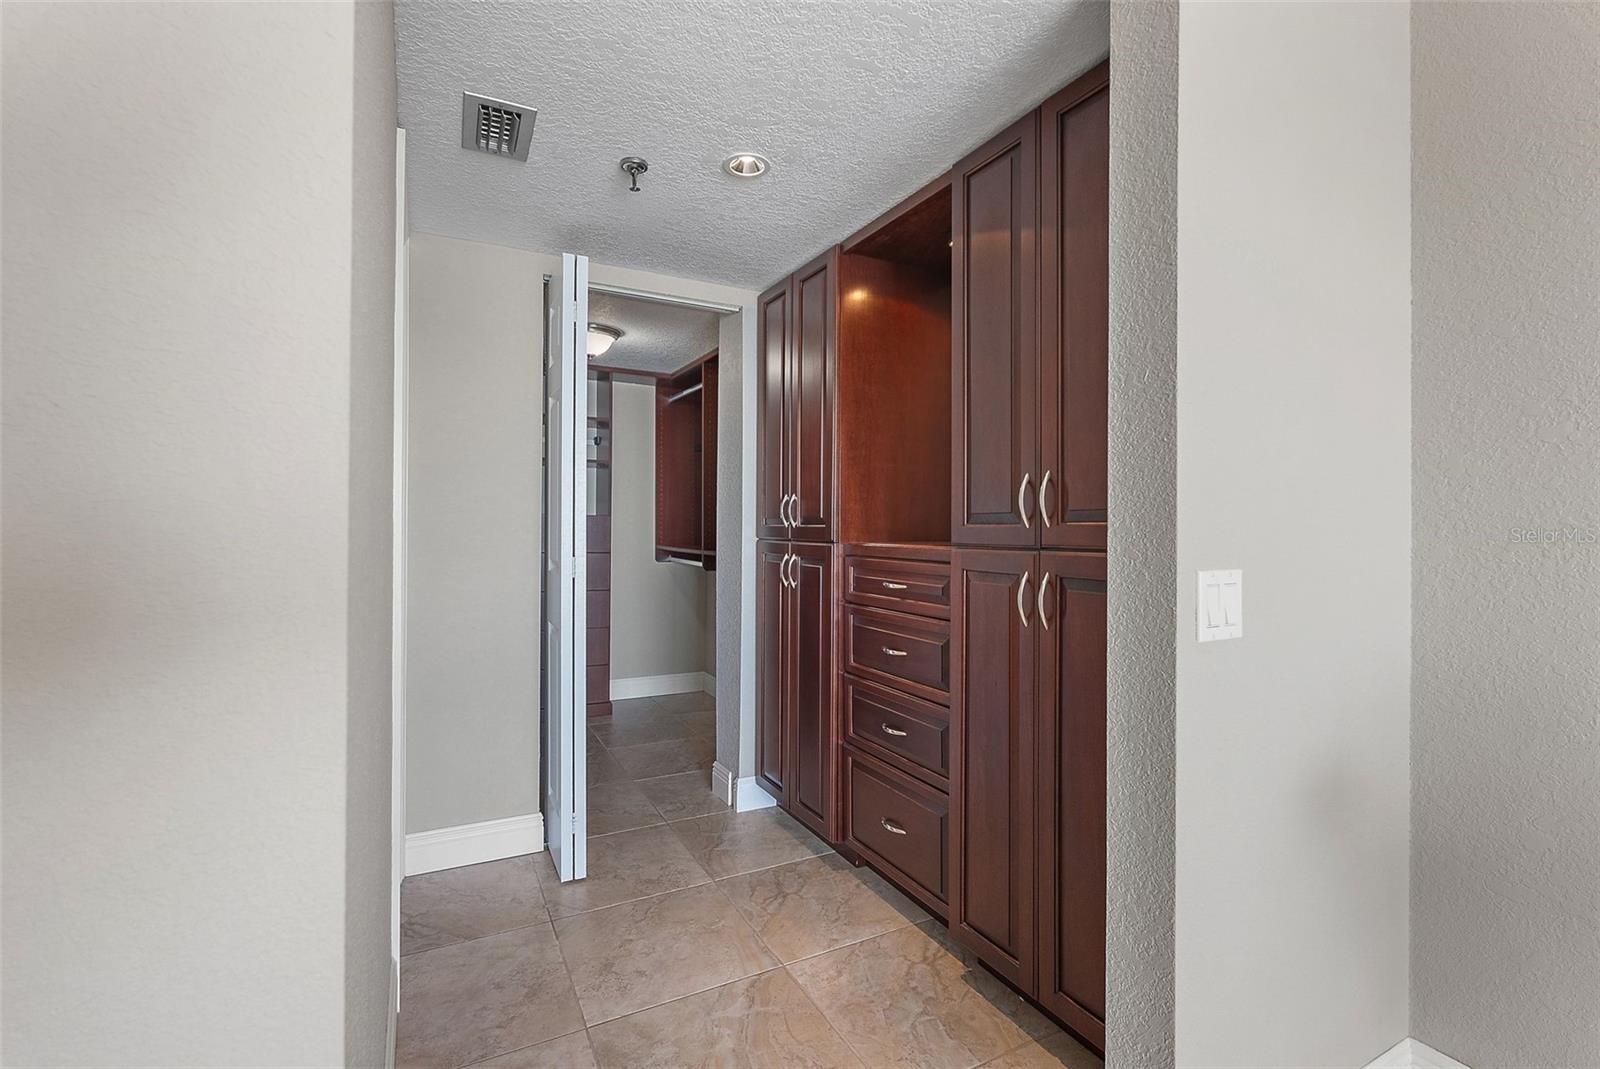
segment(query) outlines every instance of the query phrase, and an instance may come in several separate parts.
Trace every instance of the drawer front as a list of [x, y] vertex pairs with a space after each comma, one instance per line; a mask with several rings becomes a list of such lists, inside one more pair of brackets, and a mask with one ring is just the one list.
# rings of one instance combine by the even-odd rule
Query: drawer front
[[909, 779], [855, 750], [845, 749], [847, 781], [848, 842], [861, 853], [889, 870], [888, 874], [912, 885], [905, 888], [942, 904], [947, 902], [948, 844], [948, 797]]
[[947, 622], [856, 606], [847, 606], [847, 643], [846, 666], [849, 671], [903, 688], [910, 692], [941, 703], [947, 703], [950, 684], [950, 628]]
[[847, 558], [846, 575], [846, 598], [852, 603], [948, 619], [950, 614], [951, 569], [948, 563], [864, 557]]
[[948, 710], [932, 703], [846, 675], [842, 680], [846, 730], [849, 741], [886, 760], [903, 771], [926, 778], [942, 789], [948, 788], [950, 723]]

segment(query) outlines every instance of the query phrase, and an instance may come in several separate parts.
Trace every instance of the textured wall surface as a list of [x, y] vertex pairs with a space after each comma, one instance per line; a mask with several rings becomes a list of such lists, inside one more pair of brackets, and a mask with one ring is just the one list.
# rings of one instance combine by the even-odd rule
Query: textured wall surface
[[410, 249], [409, 571], [407, 737], [407, 830], [413, 832], [539, 812], [540, 559], [542, 539], [543, 279], [547, 258], [491, 245], [413, 234]]
[[[388, 857], [388, 556], [387, 394], [393, 179], [386, 36], [347, 4], [4, 4], [4, 530], [3, 1059], [7, 1065], [332, 1065], [370, 1054], [386, 1028]], [[61, 116], [92, 113], [110, 139], [63, 136]], [[376, 192], [355, 187], [371, 171]]]
[[1414, 595], [1412, 1035], [1474, 1067], [1600, 1065], [1600, 651], [1600, 307], [1600, 6], [1586, 4], [1416, 4], [1413, 9], [1414, 237]]
[[715, 660], [718, 763], [739, 777], [754, 775], [754, 686], [755, 450], [745, 446], [755, 440], [756, 411], [755, 376], [747, 370], [755, 350], [755, 294], [750, 294], [743, 315], [725, 315], [719, 323], [718, 564], [715, 579]]
[[[1106, 53], [1106, 6], [1093, 0], [857, 0], [784, 5], [752, 0], [636, 0], [632, 2], [467, 4], [452, 0], [411, 0], [398, 9], [402, 124], [406, 129], [414, 230], [544, 250], [570, 250], [602, 261], [759, 290], [896, 203]], [[462, 89], [471, 89], [538, 108], [529, 159], [522, 164], [461, 148]], [[773, 170], [757, 181], [737, 180], [719, 170], [728, 154], [752, 149], [770, 156]], [[651, 164], [635, 195], [617, 165], [622, 155], [643, 155]]]
[[654, 385], [619, 382], [613, 385], [612, 592], [610, 675], [612, 679], [703, 672], [706, 665], [707, 590], [716, 573], [655, 560], [656, 451]]
[[[1409, 11], [1399, 4], [1261, 4], [1182, 4], [1179, 85], [1178, 310], [1177, 1063], [1196, 1066], [1347, 1066], [1364, 1064], [1407, 1035], [1410, 597], [1410, 242]], [[1239, 640], [1198, 644], [1193, 630], [1196, 569], [1244, 569], [1244, 629]]]
[[364, 0], [354, 6], [352, 195], [350, 445], [348, 688], [351, 702], [346, 761], [346, 1066], [380, 1066], [388, 1055], [392, 867], [392, 666], [395, 318], [395, 136], [392, 128], [396, 107], [392, 2]]
[[1107, 1065], [1115, 1069], [1159, 1069], [1173, 1062], [1175, 648], [1177, 265], [1178, 4], [1174, 2], [1117, 2], [1111, 11], [1111, 247], [1108, 673], [1108, 770]]

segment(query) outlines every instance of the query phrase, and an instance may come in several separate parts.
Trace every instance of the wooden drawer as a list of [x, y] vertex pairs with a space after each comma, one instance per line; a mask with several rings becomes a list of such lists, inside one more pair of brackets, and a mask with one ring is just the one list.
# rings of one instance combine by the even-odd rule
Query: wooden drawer
[[845, 630], [845, 667], [847, 671], [898, 687], [912, 693], [946, 705], [949, 701], [951, 646], [949, 622], [847, 604]]
[[848, 601], [857, 604], [949, 619], [951, 570], [947, 562], [901, 560], [867, 557], [848, 557], [846, 565], [845, 593]]
[[942, 916], [946, 913], [949, 863], [948, 796], [915, 781], [848, 746], [844, 753], [846, 785], [846, 843], [926, 906]]
[[942, 707], [845, 674], [841, 682], [845, 730], [848, 741], [901, 770], [928, 781], [941, 790], [948, 790], [950, 720], [948, 711]]

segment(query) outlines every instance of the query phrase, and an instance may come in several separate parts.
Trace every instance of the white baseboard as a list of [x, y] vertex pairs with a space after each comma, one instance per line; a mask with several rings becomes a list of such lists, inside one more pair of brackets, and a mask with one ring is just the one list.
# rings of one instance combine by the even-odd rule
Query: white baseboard
[[746, 812], [776, 806], [778, 801], [759, 784], [756, 777], [737, 778], [719, 762], [714, 762], [711, 774], [711, 785], [713, 793], [737, 812]]
[[609, 693], [612, 700], [619, 700], [704, 691], [714, 693], [715, 687], [715, 677], [702, 671], [676, 674], [611, 679]]
[[408, 876], [540, 852], [546, 847], [542, 813], [525, 815], [408, 834], [405, 840], [405, 871]]
[[1413, 1038], [1408, 1038], [1401, 1041], [1368, 1064], [1364, 1069], [1469, 1069], [1464, 1064]]
[[713, 794], [731, 808], [736, 804], [736, 784], [737, 778], [725, 767], [718, 762], [714, 762], [711, 773], [711, 786]]
[[745, 777], [737, 780], [734, 807], [737, 812], [746, 812], [776, 806], [778, 801], [762, 787], [755, 777]]

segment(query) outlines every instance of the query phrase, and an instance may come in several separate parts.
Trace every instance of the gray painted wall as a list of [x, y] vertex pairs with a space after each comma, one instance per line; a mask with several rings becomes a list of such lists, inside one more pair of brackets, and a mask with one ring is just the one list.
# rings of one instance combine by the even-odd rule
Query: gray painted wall
[[542, 405], [542, 260], [527, 252], [415, 233], [410, 240], [409, 592], [407, 730], [407, 831], [414, 832], [539, 812], [539, 706]]
[[[1347, 1066], [1364, 1064], [1407, 1035], [1410, 601], [1410, 16], [1405, 4], [1182, 4], [1179, 88], [1177, 481], [1178, 503], [1176, 1061], [1193, 1066]], [[1195, 570], [1244, 569], [1244, 638], [1201, 645], [1193, 637]]]
[[715, 580], [717, 763], [739, 778], [755, 775], [754, 738], [755, 701], [754, 686], [755, 450], [746, 446], [755, 440], [756, 413], [755, 376], [748, 371], [755, 354], [755, 301], [746, 297], [742, 315], [724, 315], [719, 323], [718, 543], [719, 557]]
[[714, 575], [695, 567], [659, 562], [655, 560], [655, 386], [617, 381], [613, 386], [612, 591], [610, 676], [614, 679], [706, 672], [707, 591]]
[[1178, 3], [1115, 2], [1110, 11], [1111, 89], [1109, 486], [1107, 759], [1108, 765], [1107, 1065], [1118, 1069], [1172, 1066], [1174, 1027], [1174, 919], [1176, 588], [1176, 403], [1177, 335]]
[[[3, 1061], [17, 1065], [381, 1065], [388, 1016], [390, 392], [393, 280], [393, 52], [387, 5], [4, 5], [4, 532]], [[113, 141], [61, 136], [61, 114], [94, 112]]]
[[[1564, 528], [1593, 539], [1600, 529], [1600, 185], [1600, 8], [1592, 4], [1416, 4], [1412, 12], [1414, 386], [1412, 986], [1413, 1036], [1479, 1069], [1505, 1065], [1590, 1066], [1600, 1064], [1600, 726], [1600, 545], [1565, 540]], [[1516, 540], [1525, 529], [1557, 532], [1554, 541]]]

